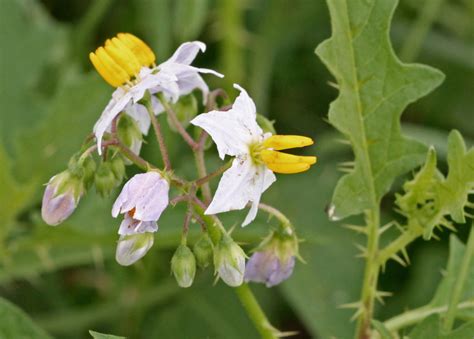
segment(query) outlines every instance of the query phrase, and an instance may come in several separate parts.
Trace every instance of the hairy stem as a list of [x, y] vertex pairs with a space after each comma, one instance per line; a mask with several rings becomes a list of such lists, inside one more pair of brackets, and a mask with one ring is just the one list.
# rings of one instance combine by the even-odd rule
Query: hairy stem
[[[215, 177], [220, 175], [228, 169], [232, 165], [232, 161], [227, 162], [227, 163], [220, 167], [215, 171], [205, 176], [200, 178], [195, 181], [196, 186], [202, 186], [206, 184], [212, 179]], [[209, 199], [210, 201], [210, 196]]]
[[376, 294], [378, 278], [380, 267], [377, 262], [377, 258], [379, 242], [379, 222], [380, 217], [378, 208], [368, 212], [366, 216], [367, 226], [368, 231], [367, 238], [367, 243], [366, 264], [362, 289], [361, 298], [361, 305], [357, 312], [360, 312], [358, 319], [356, 334], [358, 338], [363, 339], [370, 338], [370, 323], [373, 316], [374, 308], [374, 302]]
[[455, 283], [453, 291], [450, 297], [449, 302], [448, 309], [444, 320], [443, 327], [446, 332], [450, 332], [453, 327], [458, 304], [461, 298], [463, 290], [465, 286], [467, 276], [470, 268], [472, 259], [474, 256], [474, 224], [471, 228], [463, 259], [461, 265], [460, 269], [459, 274]]
[[192, 138], [183, 126], [177, 117], [176, 114], [164, 96], [161, 93], [157, 95], [157, 96], [165, 109], [173, 125], [177, 130], [179, 134], [180, 134], [193, 151], [197, 150], [199, 146], [197, 142]]
[[169, 157], [168, 152], [163, 136], [160, 125], [156, 117], [150, 100], [143, 100], [149, 114], [151, 121], [160, 150], [165, 170], [171, 170], [171, 165]]
[[254, 295], [247, 284], [242, 285], [234, 289], [240, 301], [244, 307], [250, 319], [251, 319], [262, 338], [266, 339], [273, 338], [277, 338], [278, 331], [272, 327], [263, 311], [260, 306]]

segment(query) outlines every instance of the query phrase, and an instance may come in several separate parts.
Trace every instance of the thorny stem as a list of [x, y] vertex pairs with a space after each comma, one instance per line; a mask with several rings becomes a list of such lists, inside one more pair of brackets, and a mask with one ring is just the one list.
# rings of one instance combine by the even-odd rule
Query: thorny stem
[[251, 319], [262, 338], [267, 339], [277, 338], [278, 331], [270, 324], [265, 314], [258, 303], [254, 295], [247, 284], [243, 284], [240, 286], [235, 288], [235, 291], [240, 301], [246, 310], [249, 317]]
[[149, 114], [151, 121], [160, 150], [165, 170], [171, 170], [171, 165], [169, 157], [168, 152], [163, 136], [160, 125], [156, 117], [150, 100], [143, 100]]
[[377, 255], [379, 243], [379, 226], [380, 218], [378, 209], [374, 209], [367, 212], [366, 219], [368, 232], [367, 237], [367, 251], [366, 264], [363, 282], [360, 308], [356, 311], [359, 313], [356, 335], [359, 339], [366, 339], [370, 338], [370, 323], [373, 316], [374, 308], [374, 302], [376, 294], [378, 278], [380, 267], [377, 263]]
[[157, 96], [160, 101], [165, 109], [172, 123], [177, 130], [178, 132], [183, 138], [193, 151], [194, 151], [198, 149], [198, 145], [196, 142], [189, 134], [185, 129], [178, 119], [175, 112], [174, 111], [162, 94], [161, 93], [157, 95]]
[[470, 233], [461, 265], [457, 279], [455, 283], [453, 291], [449, 299], [448, 309], [444, 320], [443, 327], [446, 332], [450, 332], [452, 328], [454, 323], [458, 302], [459, 303], [466, 281], [474, 254], [474, 225], [470, 228]]

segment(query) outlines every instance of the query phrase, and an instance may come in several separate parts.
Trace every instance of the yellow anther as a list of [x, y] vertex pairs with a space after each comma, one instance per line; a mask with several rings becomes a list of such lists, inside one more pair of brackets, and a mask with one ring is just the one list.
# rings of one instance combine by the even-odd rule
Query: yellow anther
[[121, 79], [115, 74], [113, 70], [105, 64], [104, 63], [99, 56], [94, 53], [90, 52], [89, 57], [92, 63], [98, 72], [103, 78], [106, 82], [110, 84], [111, 86], [118, 87], [123, 83]]
[[139, 61], [131, 51], [131, 50], [126, 47], [126, 45], [117, 38], [113, 38], [110, 40], [108, 39], [105, 43], [105, 49], [108, 55], [113, 58], [116, 63], [127, 72], [130, 77], [134, 77], [139, 73], [141, 66]]
[[265, 140], [262, 145], [266, 148], [270, 148], [276, 150], [283, 150], [293, 148], [297, 148], [311, 145], [314, 143], [312, 139], [307, 137], [294, 135], [273, 135]]
[[156, 58], [155, 55], [148, 45], [140, 39], [133, 35], [129, 33], [119, 33], [117, 36], [120, 41], [131, 50], [131, 51], [139, 61], [142, 66], [150, 66], [155, 63]]
[[314, 156], [299, 156], [285, 153], [271, 150], [262, 150], [260, 154], [262, 160], [267, 164], [287, 164], [304, 163], [310, 165], [316, 163], [317, 158]]
[[269, 163], [271, 164], [266, 164], [268, 168], [274, 172], [284, 174], [291, 174], [298, 173], [306, 171], [310, 168], [310, 164], [304, 163]]

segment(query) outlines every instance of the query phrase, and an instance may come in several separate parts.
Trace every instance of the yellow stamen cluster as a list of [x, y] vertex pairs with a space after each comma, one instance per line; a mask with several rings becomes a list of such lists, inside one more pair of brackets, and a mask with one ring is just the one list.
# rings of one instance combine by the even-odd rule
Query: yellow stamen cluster
[[291, 135], [273, 135], [264, 141], [262, 145], [263, 149], [259, 152], [260, 158], [270, 170], [277, 173], [288, 174], [303, 172], [309, 169], [311, 165], [315, 164], [318, 159], [314, 156], [299, 156], [281, 152], [278, 150], [283, 150], [308, 146], [313, 144], [313, 140], [307, 137]]
[[132, 34], [126, 33], [120, 33], [112, 39], [107, 39], [104, 45], [96, 49], [95, 53], [91, 52], [89, 56], [92, 63], [98, 72], [106, 82], [115, 87], [119, 87], [137, 76], [142, 67], [148, 67], [154, 64], [156, 58], [153, 52], [146, 43]]

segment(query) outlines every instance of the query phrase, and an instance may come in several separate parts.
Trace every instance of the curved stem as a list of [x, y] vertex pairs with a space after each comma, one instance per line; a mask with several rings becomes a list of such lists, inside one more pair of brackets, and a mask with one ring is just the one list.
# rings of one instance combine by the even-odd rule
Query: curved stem
[[[391, 332], [394, 332], [404, 328], [415, 324], [421, 321], [425, 318], [433, 314], [440, 314], [445, 313], [448, 309], [448, 305], [442, 305], [444, 306], [430, 308], [430, 307], [425, 306], [409, 311], [405, 312], [390, 319], [384, 322], [385, 327]], [[465, 309], [474, 308], [474, 300], [461, 303], [457, 304], [456, 310], [460, 310]]]
[[454, 324], [455, 317], [458, 303], [459, 303], [463, 290], [465, 286], [466, 280], [471, 264], [472, 259], [474, 256], [474, 225], [470, 228], [470, 233], [461, 265], [460, 269], [459, 274], [455, 283], [454, 288], [449, 300], [448, 309], [444, 320], [443, 327], [446, 332], [450, 332]]
[[240, 301], [246, 310], [249, 317], [254, 324], [256, 328], [260, 334], [262, 338], [267, 339], [274, 339], [278, 338], [278, 332], [270, 323], [267, 318], [265, 314], [258, 303], [254, 295], [247, 284], [242, 284], [242, 285], [234, 289]]
[[142, 170], [157, 169], [156, 167], [144, 159], [137, 155], [129, 148], [119, 141], [115, 144], [125, 156], [137, 166], [141, 168]]

